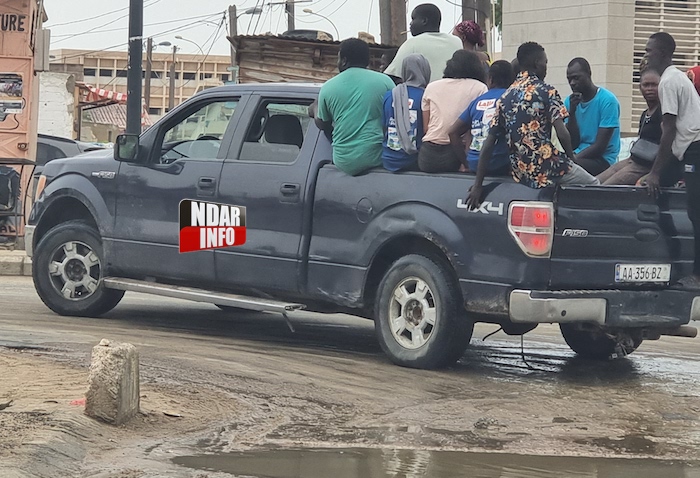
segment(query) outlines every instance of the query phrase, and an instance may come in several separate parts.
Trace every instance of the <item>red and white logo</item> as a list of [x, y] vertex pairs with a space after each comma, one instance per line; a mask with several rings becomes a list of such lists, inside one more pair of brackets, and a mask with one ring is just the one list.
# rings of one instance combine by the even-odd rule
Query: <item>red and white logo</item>
[[180, 253], [230, 247], [243, 245], [246, 241], [246, 208], [237, 206], [192, 200], [187, 199], [180, 202], [179, 211], [179, 222], [180, 226], [179, 247]]

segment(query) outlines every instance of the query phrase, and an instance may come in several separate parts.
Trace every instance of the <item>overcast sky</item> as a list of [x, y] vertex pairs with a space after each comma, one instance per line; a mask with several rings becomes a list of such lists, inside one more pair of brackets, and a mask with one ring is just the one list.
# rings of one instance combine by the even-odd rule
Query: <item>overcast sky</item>
[[[44, 26], [51, 30], [51, 48], [110, 49], [126, 49], [128, 26], [128, 0], [102, 0], [98, 2], [86, 2], [82, 0], [44, 0], [49, 20]], [[174, 36], [179, 35], [198, 44], [205, 53], [228, 54], [229, 45], [226, 39], [226, 25], [219, 28], [223, 14], [230, 4], [230, 0], [144, 0], [144, 36], [154, 36], [155, 43], [168, 41], [177, 44], [184, 53], [195, 53], [199, 51], [197, 46], [182, 40], [176, 40]], [[340, 39], [358, 35], [358, 31], [368, 31], [380, 42], [379, 11], [378, 0], [313, 0], [296, 4], [296, 29], [316, 29], [326, 31], [336, 37], [334, 28], [326, 19], [301, 11], [306, 7], [330, 19], [338, 30]], [[286, 22], [282, 5], [271, 5], [282, 0], [265, 0], [262, 14], [258, 16], [243, 15], [238, 18], [239, 34], [263, 34], [267, 32], [280, 33], [286, 30]], [[432, 0], [443, 12], [442, 31], [449, 32], [461, 18], [461, 8], [457, 6], [458, 0]], [[263, 4], [262, 0], [240, 0], [235, 2], [239, 16], [247, 9]], [[413, 7], [427, 0], [408, 0], [408, 15]], [[160, 51], [168, 50], [162, 46]]]

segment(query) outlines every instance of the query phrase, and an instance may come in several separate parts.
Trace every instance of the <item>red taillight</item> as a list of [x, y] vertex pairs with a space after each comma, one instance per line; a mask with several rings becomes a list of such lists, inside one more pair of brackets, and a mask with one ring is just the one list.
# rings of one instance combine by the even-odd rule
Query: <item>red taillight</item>
[[510, 223], [512, 226], [519, 227], [551, 227], [552, 212], [551, 207], [533, 206], [520, 205], [514, 204], [511, 208]]
[[510, 204], [508, 229], [520, 247], [527, 255], [541, 257], [548, 257], [551, 251], [553, 239], [554, 222], [553, 205], [550, 203], [536, 202], [514, 202]]

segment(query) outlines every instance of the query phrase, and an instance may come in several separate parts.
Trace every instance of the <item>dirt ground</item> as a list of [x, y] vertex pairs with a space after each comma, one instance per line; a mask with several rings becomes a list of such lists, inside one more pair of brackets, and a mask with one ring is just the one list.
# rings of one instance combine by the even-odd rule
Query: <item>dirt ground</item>
[[[2, 476], [217, 477], [217, 473], [188, 470], [174, 465], [172, 459], [185, 455], [259, 449], [265, 447], [359, 447], [428, 450], [450, 450], [545, 455], [638, 457], [688, 461], [700, 460], [700, 357], [695, 340], [670, 338], [644, 344], [638, 352], [626, 359], [597, 363], [578, 360], [563, 343], [555, 327], [542, 327], [525, 338], [525, 355], [521, 356], [519, 339], [499, 334], [484, 341], [480, 340], [495, 328], [479, 325], [469, 351], [455, 367], [442, 371], [423, 371], [400, 368], [389, 363], [379, 349], [369, 323], [348, 316], [293, 315], [294, 333], [275, 314], [225, 313], [205, 305], [132, 296], [105, 319], [68, 319], [52, 315], [21, 282], [13, 284], [21, 292], [18, 304], [0, 310], [0, 407], [12, 399], [12, 404], [0, 412], [0, 468]], [[85, 417], [82, 404], [71, 404], [85, 396], [91, 347], [103, 338], [136, 344], [141, 354], [141, 414], [124, 427], [113, 427]], [[24, 307], [24, 315], [11, 309]]]
[[[353, 384], [339, 380], [354, 391], [331, 397], [325, 387], [310, 386], [312, 391], [289, 386], [283, 395], [272, 390], [270, 385], [236, 387], [232, 390], [181, 383], [143, 383], [141, 391], [141, 413], [124, 427], [114, 427], [84, 417], [82, 399], [86, 390], [87, 368], [59, 363], [52, 357], [29, 350], [3, 350], [0, 354], [3, 379], [0, 403], [13, 403], [0, 413], [0, 461], [6, 471], [14, 469], [42, 476], [68, 476], [133, 477], [171, 475], [170, 458], [195, 451], [238, 450], [273, 445], [285, 447], [349, 446], [481, 451], [560, 455], [649, 457], [688, 460], [698, 459], [700, 404], [696, 397], [638, 389], [633, 399], [628, 391], [612, 390], [603, 385], [595, 402], [590, 387], [574, 387], [567, 390], [548, 390], [546, 400], [535, 390], [544, 384], [534, 382], [527, 393], [503, 380], [484, 380], [467, 389], [459, 384], [435, 390], [429, 399], [419, 400], [420, 393], [406, 389], [391, 399], [358, 376]], [[213, 477], [217, 474], [179, 470], [178, 476]], [[413, 371], [419, 375], [447, 373]]]
[[[143, 476], [145, 472], [137, 466], [146, 447], [161, 444], [169, 437], [189, 436], [194, 437], [221, 422], [232, 420], [245, 408], [234, 399], [216, 390], [195, 389], [187, 386], [144, 384], [141, 389], [140, 413], [125, 426], [115, 427], [84, 416], [84, 399], [87, 386], [87, 369], [61, 364], [38, 353], [27, 351], [9, 351], [0, 349], [0, 367], [3, 371], [0, 398], [0, 407], [11, 402], [0, 414], [0, 467], [2, 476], [7, 476], [6, 471], [14, 469], [20, 474], [35, 473], [40, 476], [112, 476], [116, 477]], [[158, 467], [151, 463], [151, 472], [157, 471]], [[89, 466], [94, 460], [96, 467]]]

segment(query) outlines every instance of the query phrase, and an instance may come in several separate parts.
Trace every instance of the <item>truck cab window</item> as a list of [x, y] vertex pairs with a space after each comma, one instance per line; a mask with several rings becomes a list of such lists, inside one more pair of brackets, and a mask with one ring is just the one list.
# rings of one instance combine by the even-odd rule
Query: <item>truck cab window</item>
[[161, 149], [160, 164], [168, 164], [183, 158], [189, 158], [212, 159], [217, 158], [223, 137], [234, 113], [238, 101], [219, 101], [209, 103], [192, 113], [165, 132]]
[[239, 157], [240, 161], [253, 161], [291, 163], [295, 161], [301, 149], [310, 121], [308, 113], [309, 106], [313, 100], [309, 100], [275, 101], [277, 102], [264, 101], [259, 107], [248, 129]]

